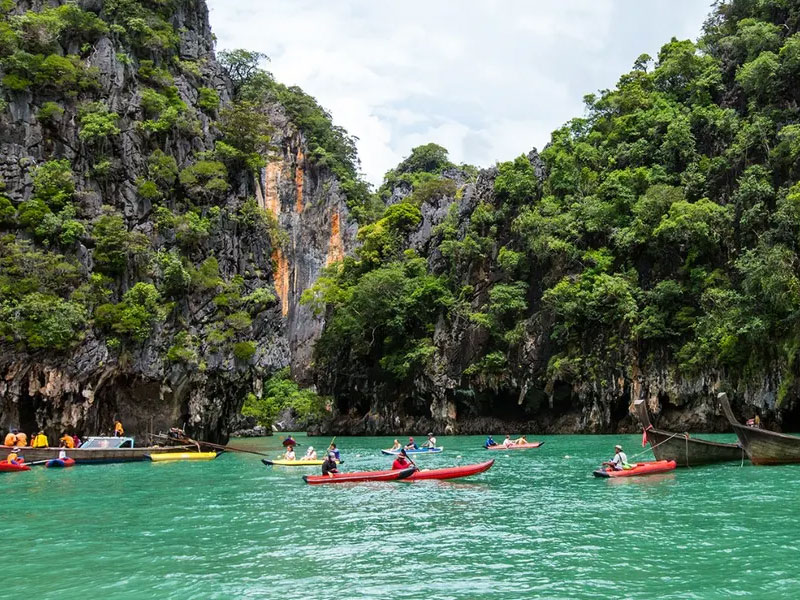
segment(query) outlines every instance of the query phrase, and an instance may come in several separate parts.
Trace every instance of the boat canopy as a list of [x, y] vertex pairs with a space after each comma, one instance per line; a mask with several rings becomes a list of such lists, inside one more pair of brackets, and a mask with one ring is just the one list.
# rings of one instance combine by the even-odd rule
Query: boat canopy
[[134, 439], [130, 437], [90, 437], [79, 447], [82, 449], [104, 449], [127, 448], [134, 448]]

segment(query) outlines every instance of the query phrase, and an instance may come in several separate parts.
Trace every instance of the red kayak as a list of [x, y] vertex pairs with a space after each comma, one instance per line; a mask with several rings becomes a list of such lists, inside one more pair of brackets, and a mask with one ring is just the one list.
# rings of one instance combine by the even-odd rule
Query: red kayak
[[337, 483], [380, 481], [392, 481], [407, 478], [416, 470], [412, 467], [407, 469], [397, 470], [368, 471], [360, 472], [337, 473], [332, 476], [325, 475], [313, 476], [302, 476], [305, 482], [312, 485], [318, 484]]
[[29, 466], [25, 464], [12, 464], [5, 460], [0, 462], [0, 472], [7, 472], [26, 471], [31, 470]]
[[420, 470], [416, 471], [411, 475], [403, 479], [403, 481], [435, 480], [453, 479], [477, 474], [488, 470], [493, 464], [495, 460], [490, 460], [485, 462], [476, 464], [445, 468], [427, 470]]
[[71, 467], [75, 465], [75, 460], [71, 458], [65, 458], [63, 459], [58, 458], [49, 460], [44, 465], [49, 468], [62, 468]]
[[595, 470], [593, 474], [597, 477], [605, 477], [609, 478], [637, 476], [661, 473], [676, 469], [676, 461], [672, 460], [668, 461], [662, 460], [660, 461], [641, 462], [634, 464], [631, 469], [615, 470], [611, 467]]
[[533, 443], [520, 444], [516, 444], [508, 446], [503, 445], [499, 444], [495, 446], [490, 446], [485, 449], [490, 450], [522, 450], [534, 448], [537, 448], [544, 444], [544, 442], [531, 442]]

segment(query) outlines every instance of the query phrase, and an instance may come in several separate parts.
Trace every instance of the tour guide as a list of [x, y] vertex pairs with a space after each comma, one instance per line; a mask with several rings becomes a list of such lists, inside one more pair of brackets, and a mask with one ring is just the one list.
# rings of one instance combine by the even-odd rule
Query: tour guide
[[332, 451], [327, 454], [327, 455], [325, 460], [322, 465], [322, 475], [331, 477], [338, 472], [335, 453]]
[[627, 456], [623, 450], [621, 445], [615, 445], [615, 452], [614, 456], [611, 461], [607, 461], [602, 464], [605, 466], [609, 466], [616, 470], [622, 470], [630, 467], [627, 461]]

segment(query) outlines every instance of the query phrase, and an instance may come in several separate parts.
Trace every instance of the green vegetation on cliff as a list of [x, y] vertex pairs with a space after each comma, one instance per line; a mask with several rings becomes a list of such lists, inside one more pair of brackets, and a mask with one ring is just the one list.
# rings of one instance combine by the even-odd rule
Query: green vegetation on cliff
[[[524, 379], [544, 388], [557, 382], [601, 384], [620, 373], [633, 380], [636, 370], [648, 365], [669, 366], [677, 375], [693, 376], [711, 368], [728, 372], [732, 381], [773, 373], [783, 380], [780, 397], [794, 391], [800, 348], [800, 114], [800, 10], [793, 2], [736, 0], [717, 4], [698, 43], [673, 39], [662, 48], [655, 60], [643, 54], [615, 88], [586, 96], [586, 114], [557, 130], [539, 158], [521, 157], [480, 175], [494, 189], [473, 190], [468, 209], [454, 188], [445, 193], [455, 199], [446, 218], [436, 227], [426, 261], [409, 249], [409, 236], [422, 220], [413, 195], [385, 218], [361, 230], [362, 248], [323, 278], [305, 300], [330, 310], [327, 328], [317, 348], [318, 364], [381, 382], [410, 381], [437, 368], [433, 360], [457, 334], [472, 340], [451, 358], [466, 379], [503, 374], [507, 387]], [[444, 190], [441, 174], [448, 165], [445, 153], [432, 145], [418, 149], [386, 177], [381, 196], [386, 198], [401, 185], [433, 181]]]

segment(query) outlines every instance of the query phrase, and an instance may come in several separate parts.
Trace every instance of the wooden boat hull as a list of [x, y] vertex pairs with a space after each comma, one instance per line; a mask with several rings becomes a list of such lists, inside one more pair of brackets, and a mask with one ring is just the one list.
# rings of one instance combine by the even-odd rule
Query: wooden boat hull
[[792, 463], [800, 463], [800, 438], [795, 436], [743, 425], [734, 416], [726, 394], [722, 393], [717, 397], [742, 446], [753, 464], [758, 465], [768, 465]]
[[[77, 464], [96, 464], [141, 461], [147, 460], [147, 455], [154, 453], [175, 452], [186, 452], [189, 447], [183, 446], [177, 447], [145, 447], [123, 448], [85, 448], [65, 449], [68, 457], [74, 459]], [[57, 459], [62, 448], [47, 447], [42, 448], [23, 447], [20, 453], [27, 463]], [[9, 453], [12, 447], [5, 446], [0, 446], [0, 456]]]
[[744, 450], [739, 444], [721, 443], [692, 437], [687, 433], [678, 433], [652, 428], [644, 399], [635, 401], [635, 407], [640, 420], [645, 430], [646, 437], [651, 446], [651, 450], [658, 461], [675, 461], [678, 467], [689, 467], [731, 461], [741, 461], [745, 456]]

